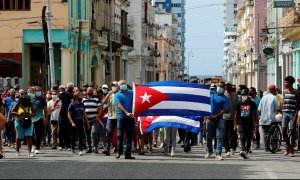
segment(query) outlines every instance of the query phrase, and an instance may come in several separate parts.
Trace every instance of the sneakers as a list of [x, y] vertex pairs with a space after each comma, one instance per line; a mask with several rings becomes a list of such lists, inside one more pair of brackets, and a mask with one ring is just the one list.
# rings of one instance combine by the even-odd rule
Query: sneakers
[[35, 146], [32, 146], [31, 153], [34, 153], [35, 151]]
[[175, 157], [175, 151], [173, 147], [171, 150], [171, 157]]
[[205, 156], [204, 158], [206, 159], [211, 158], [211, 157], [213, 153], [208, 152]]
[[161, 149], [165, 146], [163, 145], [165, 144], [161, 143], [159, 148]]
[[83, 152], [81, 151], [79, 151], [79, 156], [83, 156]]
[[71, 148], [67, 148], [67, 151], [71, 151]]
[[35, 154], [39, 154], [39, 150], [35, 150], [34, 152]]
[[58, 150], [61, 151], [64, 149], [61, 147], [59, 147]]
[[99, 152], [97, 147], [94, 147], [93, 152], [96, 154], [100, 153]]
[[224, 160], [222, 156], [221, 155], [217, 155], [215, 159], [220, 161], [223, 160]]
[[17, 155], [17, 157], [20, 156], [20, 152], [17, 151], [16, 157]]
[[293, 148], [291, 151], [290, 149], [290, 153], [289, 156], [291, 157], [295, 157]]
[[241, 157], [243, 157], [243, 159], [247, 159], [248, 157], [248, 153], [244, 151], [241, 151], [240, 154]]
[[228, 151], [225, 156], [228, 157], [230, 157], [231, 156], [231, 152], [229, 151]]
[[235, 151], [236, 150], [232, 149], [230, 151], [230, 156], [234, 156], [235, 155]]

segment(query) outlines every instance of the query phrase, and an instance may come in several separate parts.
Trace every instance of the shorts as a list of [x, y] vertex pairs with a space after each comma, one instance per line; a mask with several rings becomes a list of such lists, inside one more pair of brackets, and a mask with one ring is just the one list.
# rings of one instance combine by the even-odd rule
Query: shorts
[[18, 136], [15, 136], [19, 139], [24, 139], [26, 137], [32, 137], [33, 135], [33, 122], [29, 128], [25, 128], [21, 127], [19, 120], [16, 120], [15, 123], [16, 135]]
[[294, 129], [296, 128], [296, 124], [293, 122], [294, 114], [294, 113], [283, 112], [283, 114], [282, 127], [291, 127], [289, 128]]

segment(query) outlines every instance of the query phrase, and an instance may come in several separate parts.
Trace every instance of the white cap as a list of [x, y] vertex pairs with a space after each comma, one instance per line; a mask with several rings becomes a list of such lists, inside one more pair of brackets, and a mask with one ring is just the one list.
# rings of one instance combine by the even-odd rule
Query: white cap
[[102, 89], [106, 89], [104, 88], [108, 89], [108, 85], [107, 84], [103, 84], [102, 87]]
[[65, 89], [67, 88], [63, 85], [61, 85], [60, 84], [59, 89], [63, 88], [61, 89]]

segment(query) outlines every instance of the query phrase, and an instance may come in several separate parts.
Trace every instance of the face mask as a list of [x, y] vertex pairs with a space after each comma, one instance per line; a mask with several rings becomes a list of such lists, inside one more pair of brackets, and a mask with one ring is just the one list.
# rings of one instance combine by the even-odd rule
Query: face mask
[[19, 98], [15, 98], [16, 102], [19, 101]]
[[43, 94], [42, 93], [41, 91], [37, 91], [36, 94], [37, 97], [39, 97]]
[[93, 95], [93, 91], [92, 93], [88, 93], [87, 92], [88, 96], [92, 97]]
[[55, 100], [58, 98], [58, 95], [52, 95], [52, 99]]
[[223, 94], [224, 93], [224, 89], [220, 87], [217, 87], [217, 93], [219, 94]]
[[248, 96], [244, 96], [243, 94], [242, 99], [244, 101], [246, 101], [248, 98]]
[[289, 84], [287, 83], [284, 84], [285, 88], [289, 88]]
[[113, 86], [112, 89], [112, 91], [116, 92], [114, 91], [116, 91], [116, 87]]
[[125, 91], [127, 90], [127, 85], [125, 84], [126, 85], [121, 85], [120, 88], [120, 90]]
[[107, 94], [107, 89], [102, 89], [103, 93], [103, 94]]
[[28, 93], [28, 96], [33, 97], [33, 94], [32, 93]]

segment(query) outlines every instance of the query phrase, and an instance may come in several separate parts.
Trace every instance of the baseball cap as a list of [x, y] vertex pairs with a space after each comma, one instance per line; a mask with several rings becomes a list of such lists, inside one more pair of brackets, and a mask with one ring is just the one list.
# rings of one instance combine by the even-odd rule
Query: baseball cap
[[87, 83], [82, 86], [84, 87], [89, 87], [89, 84]]
[[63, 85], [61, 85], [60, 84], [59, 89], [65, 89], [67, 88]]
[[269, 85], [268, 90], [273, 91], [277, 90], [276, 89], [276, 86], [274, 85]]
[[107, 84], [103, 84], [102, 87], [102, 89], [108, 89], [108, 85]]

